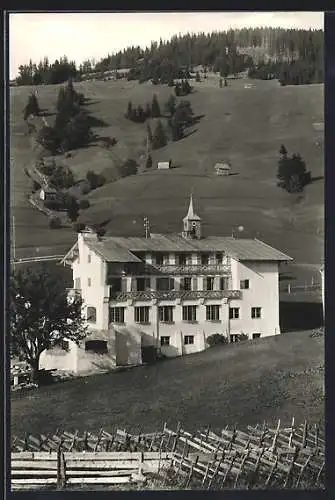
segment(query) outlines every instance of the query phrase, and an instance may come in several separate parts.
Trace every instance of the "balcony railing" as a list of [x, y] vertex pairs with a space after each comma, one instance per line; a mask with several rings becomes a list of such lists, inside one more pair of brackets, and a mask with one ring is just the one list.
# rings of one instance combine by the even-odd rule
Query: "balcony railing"
[[183, 265], [175, 264], [165, 264], [159, 265], [153, 264], [153, 266], [162, 273], [166, 274], [175, 275], [192, 275], [215, 274], [230, 274], [231, 270], [230, 265], [226, 264], [187, 264]]
[[235, 299], [241, 299], [243, 293], [239, 290], [231, 290], [191, 291], [182, 291], [184, 290], [176, 291], [139, 291], [117, 292], [110, 290], [110, 300], [117, 301], [135, 300], [139, 301], [162, 300], [176, 300], [174, 299], [187, 300], [210, 299], [220, 300], [224, 298]]
[[184, 276], [186, 275], [190, 276], [195, 275], [224, 275], [226, 276], [231, 274], [231, 268], [229, 263], [221, 264], [186, 264], [182, 265], [178, 264], [153, 264], [143, 263], [131, 266], [127, 265], [110, 267], [107, 274], [107, 282], [114, 277], [129, 276], [138, 276], [171, 275], [169, 276], [178, 275]]

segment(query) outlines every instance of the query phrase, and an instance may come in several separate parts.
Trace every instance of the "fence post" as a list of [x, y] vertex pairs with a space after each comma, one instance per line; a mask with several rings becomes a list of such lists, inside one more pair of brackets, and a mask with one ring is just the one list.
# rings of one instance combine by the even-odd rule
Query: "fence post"
[[288, 289], [287, 290], [289, 295], [291, 292], [291, 285], [289, 282], [288, 287]]

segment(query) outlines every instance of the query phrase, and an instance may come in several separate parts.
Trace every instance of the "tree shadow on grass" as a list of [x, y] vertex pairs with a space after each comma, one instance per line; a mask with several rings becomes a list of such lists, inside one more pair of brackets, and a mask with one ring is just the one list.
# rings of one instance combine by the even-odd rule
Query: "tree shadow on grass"
[[177, 142], [181, 141], [186, 138], [192, 135], [197, 132], [198, 129], [195, 129], [184, 133], [183, 137], [178, 140]]
[[197, 115], [193, 117], [193, 123], [199, 123], [201, 119], [205, 117], [205, 114], [199, 114], [201, 115]]
[[47, 108], [44, 108], [40, 109], [40, 111], [39, 116], [42, 117], [48, 117], [53, 116], [57, 113], [54, 111], [55, 112], [49, 111]]
[[324, 179], [324, 176], [314, 176], [316, 177], [311, 177], [310, 183], [313, 183]]
[[318, 302], [294, 302], [280, 301], [280, 325], [282, 333], [293, 331], [307, 330], [319, 328], [323, 325], [323, 313], [322, 304]]
[[101, 101], [85, 97], [84, 100], [83, 106], [89, 106], [95, 104], [97, 104]]
[[103, 120], [100, 119], [90, 114], [88, 114], [87, 117], [88, 123], [90, 127], [105, 127], [109, 126], [109, 124]]

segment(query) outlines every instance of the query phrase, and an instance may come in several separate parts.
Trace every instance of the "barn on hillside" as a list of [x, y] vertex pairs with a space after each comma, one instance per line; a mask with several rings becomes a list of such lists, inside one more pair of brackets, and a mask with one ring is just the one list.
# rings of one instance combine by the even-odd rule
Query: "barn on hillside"
[[218, 176], [227, 176], [231, 174], [231, 165], [229, 162], [225, 161], [223, 162], [219, 162], [215, 164], [214, 168]]
[[167, 161], [159, 161], [157, 164], [157, 168], [160, 169], [168, 169], [172, 168], [172, 161], [171, 159]]

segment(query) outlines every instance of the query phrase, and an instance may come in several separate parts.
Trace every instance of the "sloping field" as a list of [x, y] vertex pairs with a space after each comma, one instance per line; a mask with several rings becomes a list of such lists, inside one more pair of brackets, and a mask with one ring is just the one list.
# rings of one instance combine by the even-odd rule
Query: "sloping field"
[[[153, 153], [154, 166], [159, 159], [171, 159], [179, 166], [169, 171], [157, 171], [147, 172], [106, 185], [89, 195], [91, 207], [80, 216], [86, 222], [100, 222], [109, 218], [108, 232], [115, 234], [143, 234], [143, 216], [149, 217], [153, 232], [180, 231], [182, 218], [186, 211], [189, 194], [193, 190], [197, 212], [203, 217], [205, 234], [230, 234], [235, 225], [244, 225], [246, 236], [257, 236], [292, 256], [301, 265], [292, 271], [300, 278], [311, 274], [318, 275], [318, 267], [323, 254], [323, 153], [323, 131], [314, 123], [323, 123], [323, 86], [280, 87], [275, 81], [253, 81], [255, 88], [244, 89], [245, 80], [230, 80], [228, 89], [201, 82], [195, 85], [195, 92], [187, 96], [196, 116], [203, 116], [188, 137]], [[136, 105], [146, 106], [155, 91], [163, 111], [163, 105], [171, 92], [171, 88], [121, 81], [97, 82], [78, 83], [75, 87], [91, 100], [87, 108], [97, 120], [95, 131], [101, 136], [117, 137], [118, 143], [110, 152], [95, 145], [77, 151], [66, 162], [74, 171], [78, 179], [83, 177], [88, 169], [107, 172], [113, 167], [115, 160], [130, 157], [138, 160], [145, 149], [146, 125], [132, 123], [123, 117], [129, 99]], [[27, 183], [22, 172], [24, 162], [30, 161], [28, 138], [21, 135], [23, 127], [22, 113], [30, 88], [12, 88], [12, 139], [14, 210], [16, 217], [18, 247], [49, 246], [48, 252], [56, 244], [59, 248], [69, 246], [76, 238], [68, 231], [43, 230], [44, 216], [29, 210], [22, 194]], [[315, 179], [301, 198], [286, 193], [276, 187], [276, 173], [278, 150], [283, 142], [290, 153], [299, 151]], [[59, 86], [45, 86], [38, 89], [39, 105], [51, 111], [56, 99]], [[216, 178], [213, 169], [215, 162], [226, 159], [231, 161], [234, 175], [228, 178]]]
[[101, 427], [105, 429], [125, 428], [134, 432], [156, 432], [164, 421], [174, 428], [179, 420], [190, 432], [210, 425], [213, 430], [220, 430], [226, 425], [235, 425], [242, 428], [264, 421], [274, 426], [280, 417], [283, 426], [289, 426], [294, 415], [297, 425], [307, 419], [309, 423], [324, 423], [324, 346], [323, 337], [311, 337], [309, 332], [300, 332], [213, 348], [201, 353], [168, 360], [153, 366], [144, 366], [117, 373], [98, 375], [60, 383], [34, 391], [13, 393], [11, 407], [11, 431], [13, 435], [22, 436], [26, 433], [36, 434], [54, 432], [58, 428], [70, 431], [95, 431]]

